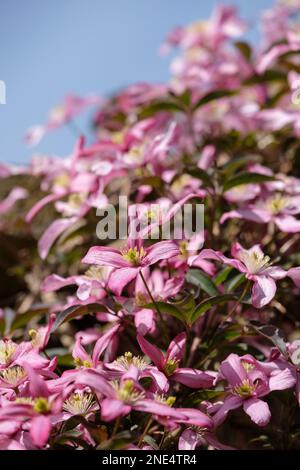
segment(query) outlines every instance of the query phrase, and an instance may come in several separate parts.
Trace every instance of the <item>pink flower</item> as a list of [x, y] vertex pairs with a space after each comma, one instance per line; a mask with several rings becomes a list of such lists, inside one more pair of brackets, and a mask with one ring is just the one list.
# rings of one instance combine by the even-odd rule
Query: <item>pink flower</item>
[[181, 383], [191, 388], [209, 388], [213, 383], [215, 378], [213, 374], [207, 373], [196, 369], [184, 368], [180, 368], [179, 364], [183, 358], [185, 349], [186, 337], [186, 333], [181, 333], [172, 340], [168, 348], [165, 357], [158, 348], [146, 340], [143, 336], [139, 335], [137, 337], [138, 342], [142, 350], [153, 362], [157, 368], [165, 374], [168, 379]]
[[276, 380], [270, 381], [268, 374], [268, 370], [263, 367], [263, 364], [258, 362], [252, 356], [248, 355], [239, 357], [235, 354], [230, 354], [226, 360], [221, 363], [219, 378], [227, 381], [228, 385], [226, 397], [221, 405], [215, 404], [215, 411], [213, 406], [210, 410], [213, 414], [213, 420], [216, 426], [220, 425], [225, 419], [229, 411], [243, 406], [244, 410], [257, 425], [264, 426], [269, 422], [271, 415], [268, 404], [260, 398], [275, 390], [282, 390], [290, 387], [294, 385], [295, 381], [291, 374], [286, 374], [285, 369], [276, 375]]
[[267, 223], [274, 222], [281, 231], [289, 233], [300, 232], [300, 220], [298, 220], [293, 216], [300, 213], [300, 200], [299, 196], [287, 196], [279, 194], [275, 194], [264, 200], [257, 201], [256, 203], [227, 212], [221, 218], [221, 223], [224, 223], [227, 219], [238, 218], [243, 219], [258, 223]]
[[198, 257], [191, 261], [192, 265], [200, 259], [214, 259], [222, 262], [232, 267], [245, 274], [246, 279], [254, 282], [252, 290], [252, 304], [257, 308], [261, 308], [268, 304], [274, 297], [276, 292], [276, 281], [285, 278], [287, 275], [293, 279], [298, 278], [296, 268], [292, 270], [286, 271], [277, 266], [273, 266], [270, 262], [270, 258], [263, 253], [259, 245], [255, 245], [249, 250], [244, 249], [239, 243], [235, 243], [232, 248], [231, 253], [234, 259], [228, 258], [221, 253], [210, 249], [203, 250]]
[[143, 248], [143, 240], [137, 240], [129, 239], [127, 245], [122, 251], [117, 249], [102, 246], [92, 247], [82, 261], [84, 263], [102, 266], [108, 266], [116, 268], [110, 276], [108, 285], [112, 291], [121, 296], [122, 291], [127, 284], [135, 279], [142, 270], [142, 269], [157, 263], [158, 261], [171, 258], [179, 254], [179, 251], [174, 242], [170, 241], [164, 241], [158, 242], [148, 248]]

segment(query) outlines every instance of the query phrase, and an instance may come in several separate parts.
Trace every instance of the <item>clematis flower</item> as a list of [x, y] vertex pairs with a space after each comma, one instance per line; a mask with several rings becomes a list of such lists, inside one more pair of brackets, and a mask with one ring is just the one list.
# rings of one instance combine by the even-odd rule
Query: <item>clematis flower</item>
[[[101, 403], [101, 416], [104, 421], [111, 421], [119, 416], [125, 416], [132, 410], [140, 411], [146, 413], [162, 418], [167, 417], [176, 420], [176, 422], [185, 422], [188, 418], [190, 409], [180, 409], [173, 408], [162, 402], [158, 399], [148, 398], [146, 392], [137, 380], [138, 372], [133, 365], [128, 371], [120, 380], [110, 384], [97, 372], [90, 370], [83, 371], [75, 382], [82, 384], [83, 383], [89, 384], [90, 387], [105, 397]], [[195, 420], [196, 425], [210, 428], [213, 425], [211, 419], [198, 410], [197, 417]]]
[[184, 355], [186, 340], [186, 333], [181, 333], [172, 340], [168, 348], [165, 357], [158, 348], [149, 342], [142, 336], [138, 334], [137, 339], [142, 351], [151, 359], [157, 368], [165, 374], [168, 379], [181, 383], [191, 388], [201, 388], [210, 387], [213, 383], [215, 378], [213, 373], [202, 372], [201, 370], [186, 368], [180, 368], [179, 365]]
[[162, 260], [171, 258], [179, 254], [179, 250], [173, 241], [164, 241], [158, 242], [148, 248], [144, 248], [142, 239], [137, 240], [129, 239], [125, 248], [121, 250], [103, 246], [93, 247], [90, 249], [82, 261], [84, 263], [102, 266], [108, 266], [116, 268], [110, 276], [108, 284], [111, 290], [120, 296], [124, 287], [136, 278], [142, 270]]
[[286, 196], [278, 193], [267, 198], [266, 200], [258, 201], [254, 204], [249, 205], [245, 207], [241, 207], [223, 214], [220, 221], [223, 223], [229, 219], [236, 218], [247, 220], [258, 223], [268, 223], [273, 222], [281, 231], [289, 233], [300, 232], [300, 220], [297, 220], [294, 216], [300, 213], [300, 200], [299, 196]]
[[295, 384], [295, 379], [284, 371], [277, 375], [276, 380], [270, 380], [266, 369], [250, 355], [239, 356], [235, 354], [231, 354], [221, 363], [220, 370], [219, 379], [227, 381], [226, 396], [222, 404], [216, 404], [214, 413], [213, 408], [210, 410], [213, 415], [213, 420], [216, 426], [220, 425], [225, 419], [229, 411], [243, 406], [244, 411], [248, 414], [252, 421], [260, 426], [264, 426], [269, 422], [271, 415], [268, 404], [260, 398], [275, 390], [283, 390], [291, 387]]
[[114, 339], [118, 332], [120, 328], [119, 324], [115, 325], [106, 332], [96, 341], [93, 352], [92, 357], [87, 353], [81, 344], [81, 337], [79, 336], [77, 337], [72, 353], [73, 358], [75, 363], [77, 367], [94, 368], [98, 366], [100, 356]]
[[212, 259], [217, 260], [232, 267], [245, 274], [246, 279], [254, 282], [252, 290], [252, 304], [257, 308], [261, 308], [268, 304], [274, 298], [276, 291], [276, 281], [284, 278], [287, 276], [293, 279], [298, 279], [296, 268], [287, 271], [277, 266], [273, 266], [270, 262], [270, 258], [263, 253], [259, 245], [255, 245], [249, 250], [244, 249], [238, 242], [232, 246], [231, 254], [234, 258], [228, 258], [221, 253], [210, 249], [205, 249], [193, 260], [191, 260], [191, 265], [201, 259]]

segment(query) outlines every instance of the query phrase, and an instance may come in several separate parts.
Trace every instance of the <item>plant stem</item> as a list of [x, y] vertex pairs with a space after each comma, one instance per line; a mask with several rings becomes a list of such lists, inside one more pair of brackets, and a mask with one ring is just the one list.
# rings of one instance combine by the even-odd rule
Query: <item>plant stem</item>
[[150, 416], [147, 422], [143, 432], [138, 442], [138, 447], [141, 447], [143, 442], [144, 438], [146, 435], [152, 423], [152, 417]]
[[157, 303], [153, 297], [145, 279], [141, 271], [140, 270], [140, 275], [147, 292], [155, 307], [160, 319], [162, 326], [163, 331], [167, 339], [169, 339], [169, 334], [164, 320], [161, 312]]

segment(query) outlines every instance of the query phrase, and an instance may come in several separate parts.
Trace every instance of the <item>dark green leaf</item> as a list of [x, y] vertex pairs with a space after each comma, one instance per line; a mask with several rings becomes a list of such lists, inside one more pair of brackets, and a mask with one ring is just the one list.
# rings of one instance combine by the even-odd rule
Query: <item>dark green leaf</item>
[[276, 70], [266, 70], [263, 74], [259, 75], [254, 75], [243, 82], [243, 85], [254, 85], [266, 83], [274, 81], [286, 81], [287, 79], [286, 73]]
[[224, 295], [220, 295], [213, 297], [212, 297], [201, 302], [194, 311], [191, 317], [190, 322], [193, 323], [202, 315], [208, 310], [215, 305], [222, 304], [229, 301], [233, 300], [237, 300], [236, 296], [232, 294], [222, 294]]
[[102, 312], [107, 312], [107, 308], [101, 304], [93, 303], [95, 304], [83, 305], [77, 305], [70, 307], [63, 311], [58, 314], [54, 323], [52, 327], [51, 332], [53, 332], [61, 325], [66, 322], [78, 317], [81, 317], [88, 314]]
[[226, 291], [229, 293], [233, 292], [233, 291], [243, 283], [245, 279], [245, 275], [244, 273], [240, 273], [230, 279], [228, 281], [226, 284]]
[[223, 192], [227, 191], [232, 188], [241, 185], [243, 185], [255, 183], [260, 183], [273, 181], [277, 180], [273, 177], [258, 173], [240, 173], [226, 180], [223, 186]]
[[214, 280], [214, 284], [217, 286], [221, 284], [226, 281], [227, 278], [233, 269], [231, 266], [227, 266], [218, 273]]
[[247, 42], [241, 41], [236, 41], [234, 44], [236, 47], [241, 53], [247, 61], [250, 61], [252, 54], [252, 50], [250, 46]]
[[236, 90], [220, 89], [221, 90], [216, 90], [208, 93], [205, 95], [197, 102], [193, 105], [193, 111], [197, 110], [199, 108], [202, 106], [207, 104], [212, 101], [226, 97], [229, 97], [234, 95], [238, 92]]
[[196, 286], [200, 286], [202, 290], [204, 290], [207, 294], [211, 296], [218, 295], [218, 291], [214, 283], [209, 277], [199, 270], [195, 269], [190, 269], [186, 275], [186, 281]]

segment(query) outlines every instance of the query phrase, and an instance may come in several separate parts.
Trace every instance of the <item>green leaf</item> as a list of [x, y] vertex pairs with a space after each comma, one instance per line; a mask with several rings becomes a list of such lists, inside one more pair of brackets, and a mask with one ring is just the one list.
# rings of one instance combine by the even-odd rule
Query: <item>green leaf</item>
[[169, 100], [160, 100], [162, 101], [157, 101], [150, 104], [142, 108], [141, 109], [139, 113], [139, 119], [145, 119], [163, 111], [176, 112], [181, 112], [184, 110], [181, 105], [173, 101]]
[[188, 396], [187, 400], [186, 405], [193, 406], [194, 406], [198, 405], [204, 401], [210, 401], [216, 398], [220, 398], [225, 395], [224, 394], [224, 390], [212, 390], [206, 389], [208, 390], [200, 390], [193, 393]]
[[183, 171], [190, 175], [201, 180], [204, 184], [204, 186], [214, 188], [214, 184], [209, 174], [205, 171], [197, 167], [186, 167]]
[[161, 313], [167, 314], [172, 316], [178, 319], [184, 323], [185, 323], [184, 317], [183, 316], [179, 309], [175, 306], [169, 303], [165, 302], [156, 302], [156, 304], [153, 303], [148, 303], [144, 305], [141, 306], [144, 308], [148, 308], [154, 310], [156, 310], [156, 305], [157, 305]]
[[230, 279], [228, 281], [226, 284], [226, 290], [229, 294], [242, 284], [245, 280], [245, 275], [244, 273], [240, 273]]
[[237, 92], [237, 90], [219, 89], [221, 90], [216, 90], [208, 93], [205, 95], [198, 101], [193, 105], [193, 112], [202, 106], [207, 104], [212, 101], [226, 97], [234, 96]]
[[247, 42], [241, 41], [236, 41], [234, 44], [235, 46], [249, 63], [250, 60], [252, 55], [252, 50], [250, 46]]
[[186, 275], [186, 281], [196, 286], [200, 286], [202, 290], [204, 290], [207, 294], [211, 296], [218, 295], [218, 291], [213, 281], [201, 271], [196, 269], [190, 269]]
[[215, 305], [222, 304], [232, 300], [237, 300], [237, 296], [236, 296], [232, 294], [222, 294], [224, 295], [220, 295], [213, 297], [212, 297], [201, 302], [194, 311], [190, 319], [190, 323], [193, 323], [202, 315], [208, 310]]
[[63, 311], [58, 314], [54, 323], [52, 327], [51, 332], [53, 332], [60, 326], [64, 323], [78, 317], [81, 317], [88, 314], [102, 312], [108, 312], [107, 308], [101, 304], [94, 303], [87, 305], [77, 305], [70, 307]]
[[260, 75], [256, 75], [256, 74], [249, 78], [244, 81], [243, 85], [249, 86], [247, 85], [254, 85], [266, 83], [274, 81], [285, 81], [287, 80], [286, 73], [278, 70], [272, 70], [268, 69], [264, 73]]
[[233, 173], [240, 168], [250, 163], [256, 163], [260, 161], [261, 161], [261, 156], [257, 155], [245, 155], [243, 156], [237, 157], [229, 161], [229, 162], [222, 166], [221, 171], [223, 173], [229, 176], [229, 174]]
[[227, 191], [232, 188], [241, 185], [243, 185], [255, 183], [261, 183], [265, 182], [276, 181], [277, 180], [273, 177], [258, 173], [240, 173], [226, 180], [223, 186], [223, 192]]
[[12, 332], [19, 328], [21, 328], [27, 325], [32, 318], [43, 315], [47, 313], [49, 309], [46, 307], [42, 307], [40, 308], [32, 309], [22, 314], [16, 315], [16, 316], [12, 322], [10, 329], [10, 332]]
[[223, 268], [217, 275], [214, 280], [214, 284], [217, 286], [221, 284], [226, 281], [226, 280], [233, 269], [231, 266], [226, 266], [228, 267]]
[[98, 446], [97, 446], [96, 450], [118, 450], [125, 449], [129, 443], [133, 442], [137, 437], [136, 433], [135, 432], [131, 432], [126, 430], [121, 432], [117, 434], [113, 437], [103, 442]]

